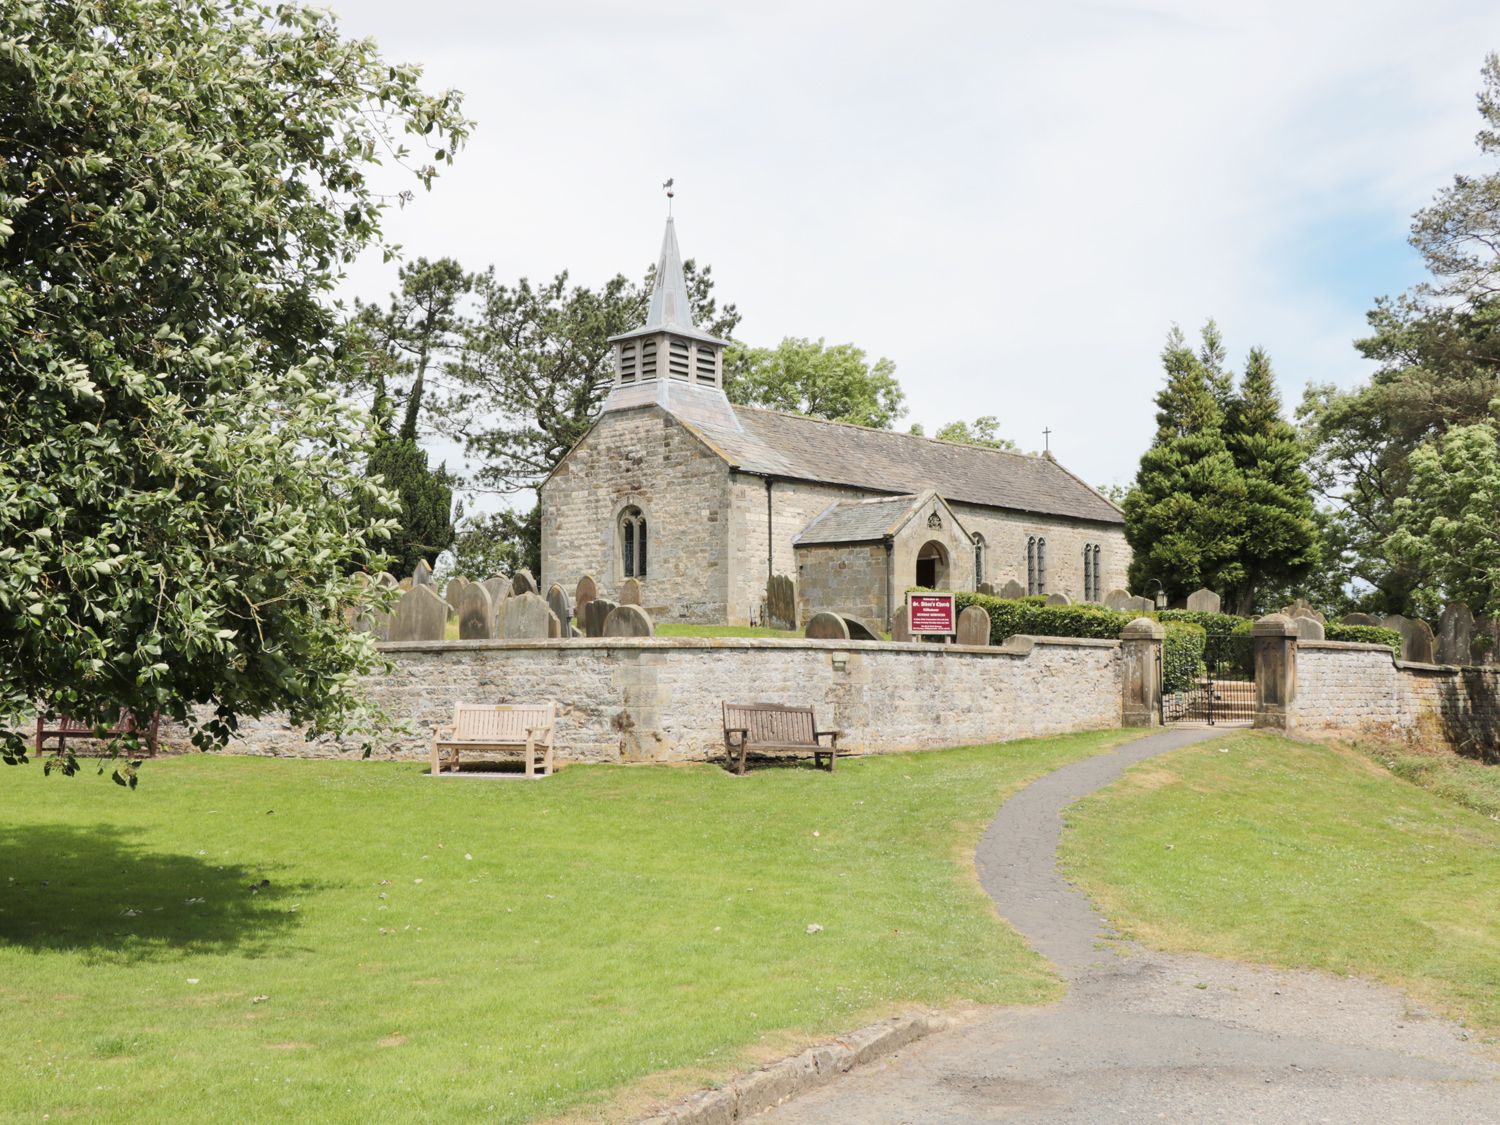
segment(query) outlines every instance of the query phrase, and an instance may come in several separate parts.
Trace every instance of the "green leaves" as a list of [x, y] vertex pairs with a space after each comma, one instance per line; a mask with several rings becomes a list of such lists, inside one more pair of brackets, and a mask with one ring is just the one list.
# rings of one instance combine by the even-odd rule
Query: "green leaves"
[[863, 350], [851, 344], [826, 345], [823, 339], [815, 341], [787, 337], [775, 349], [734, 347], [725, 355], [725, 392], [733, 402], [887, 430], [905, 412], [904, 393], [895, 377], [895, 363], [885, 357], [869, 363]]

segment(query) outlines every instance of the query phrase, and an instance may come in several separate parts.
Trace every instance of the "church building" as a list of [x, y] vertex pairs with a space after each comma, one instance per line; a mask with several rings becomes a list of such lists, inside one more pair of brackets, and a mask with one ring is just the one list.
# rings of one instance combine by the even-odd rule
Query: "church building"
[[571, 587], [583, 574], [593, 575], [602, 596], [614, 596], [628, 577], [640, 580], [643, 604], [657, 620], [739, 624], [760, 621], [769, 577], [783, 574], [794, 582], [799, 625], [820, 609], [840, 611], [886, 628], [911, 585], [961, 591], [1015, 582], [1030, 594], [1063, 594], [1075, 602], [1102, 602], [1109, 589], [1125, 586], [1130, 557], [1120, 509], [1052, 458], [966, 445], [731, 404], [723, 391], [723, 341], [697, 329], [692, 318], [673, 221], [668, 218], [646, 322], [615, 339], [613, 384], [597, 421], [540, 486], [543, 581]]

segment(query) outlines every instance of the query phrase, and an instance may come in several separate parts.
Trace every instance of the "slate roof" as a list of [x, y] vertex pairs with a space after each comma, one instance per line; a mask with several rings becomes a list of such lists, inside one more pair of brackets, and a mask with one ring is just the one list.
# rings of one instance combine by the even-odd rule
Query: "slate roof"
[[813, 519], [794, 540], [795, 545], [854, 543], [880, 540], [895, 533], [909, 518], [914, 508], [928, 500], [930, 493], [919, 496], [907, 495], [887, 498], [846, 501], [832, 505]]
[[855, 487], [910, 496], [933, 489], [946, 500], [1117, 525], [1125, 522], [1119, 509], [1083, 481], [1049, 458], [947, 442], [744, 406], [734, 406], [739, 429], [680, 418], [737, 469], [763, 475]]

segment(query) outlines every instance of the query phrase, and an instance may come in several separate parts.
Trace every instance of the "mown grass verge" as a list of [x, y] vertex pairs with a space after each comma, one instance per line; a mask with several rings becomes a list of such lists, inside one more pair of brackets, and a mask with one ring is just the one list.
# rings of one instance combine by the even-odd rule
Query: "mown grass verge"
[[1070, 809], [1061, 852], [1066, 866], [1114, 923], [1153, 947], [1377, 977], [1493, 1033], [1500, 1030], [1500, 824], [1405, 782], [1348, 750], [1257, 734], [1217, 738], [1135, 767], [1121, 781]]
[[570, 767], [545, 782], [427, 778], [417, 763], [312, 762], [199, 756], [148, 763], [133, 794], [92, 776], [44, 779], [37, 765], [0, 771], [0, 1039], [8, 1048], [0, 1117], [105, 1120], [524, 1120], [597, 1103], [651, 1073], [673, 1070], [694, 1080], [735, 1071], [761, 1052], [852, 1026], [907, 1004], [1038, 1002], [1058, 994], [1054, 976], [994, 914], [961, 856], [1005, 797], [1033, 777], [1119, 742], [1119, 731], [999, 746], [846, 761], [833, 776], [804, 768], [761, 770], [739, 780], [716, 768]]

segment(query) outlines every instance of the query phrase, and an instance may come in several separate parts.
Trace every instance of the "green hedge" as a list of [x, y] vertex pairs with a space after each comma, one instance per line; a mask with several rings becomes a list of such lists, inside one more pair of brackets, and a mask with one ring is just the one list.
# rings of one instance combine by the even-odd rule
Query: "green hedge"
[[1201, 672], [1208, 634], [1203, 626], [1189, 622], [1164, 622], [1165, 636], [1162, 649], [1163, 679], [1162, 689], [1166, 694], [1187, 690]]
[[1240, 625], [1249, 625], [1250, 619], [1231, 614], [1171, 609], [1156, 611], [1155, 616], [1164, 623], [1183, 623], [1194, 624], [1202, 627], [1209, 636], [1231, 636]]
[[991, 622], [990, 638], [992, 644], [999, 644], [1016, 634], [1079, 638], [1118, 639], [1122, 630], [1137, 615], [1109, 610], [1101, 606], [1089, 605], [1045, 606], [1030, 599], [1010, 600], [968, 592], [957, 592], [956, 601], [959, 611], [973, 604], [985, 610]]
[[1390, 647], [1399, 658], [1402, 647], [1402, 636], [1397, 630], [1376, 626], [1348, 625], [1330, 622], [1325, 624], [1325, 639], [1331, 641], [1376, 644]]

